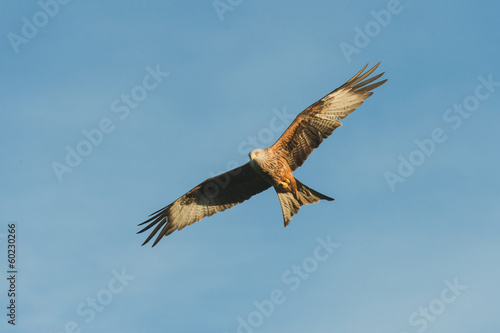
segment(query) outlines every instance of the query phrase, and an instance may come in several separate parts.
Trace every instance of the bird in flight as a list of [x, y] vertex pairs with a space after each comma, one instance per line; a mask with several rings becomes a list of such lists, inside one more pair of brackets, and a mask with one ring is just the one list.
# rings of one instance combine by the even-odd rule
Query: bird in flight
[[302, 165], [313, 149], [318, 147], [323, 140], [332, 134], [334, 130], [342, 125], [340, 121], [355, 110], [367, 98], [373, 94], [373, 90], [388, 80], [378, 80], [384, 73], [369, 77], [381, 63], [366, 71], [367, 65], [345, 83], [301, 112], [276, 142], [269, 148], [252, 150], [249, 154], [250, 162], [220, 175], [207, 179], [167, 206], [150, 215], [149, 219], [139, 225], [147, 224], [138, 234], [154, 228], [142, 245], [146, 245], [156, 234], [157, 236], [152, 246], [156, 245], [163, 237], [214, 214], [232, 207], [271, 187], [275, 189], [281, 206], [285, 228], [289, 224], [292, 216], [298, 213], [301, 206], [325, 200], [332, 201], [333, 199], [306, 186], [293, 176], [293, 172]]

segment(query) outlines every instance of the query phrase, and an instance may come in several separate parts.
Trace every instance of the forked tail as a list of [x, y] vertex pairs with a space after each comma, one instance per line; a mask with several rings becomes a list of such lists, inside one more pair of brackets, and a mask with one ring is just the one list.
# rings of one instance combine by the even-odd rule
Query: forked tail
[[308, 187], [295, 178], [297, 185], [297, 190], [296, 194], [289, 192], [282, 192], [275, 188], [279, 199], [283, 214], [284, 222], [285, 227], [288, 226], [293, 215], [297, 214], [299, 211], [301, 206], [309, 204], [316, 203], [323, 199], [324, 200], [333, 201], [334, 199], [320, 193]]

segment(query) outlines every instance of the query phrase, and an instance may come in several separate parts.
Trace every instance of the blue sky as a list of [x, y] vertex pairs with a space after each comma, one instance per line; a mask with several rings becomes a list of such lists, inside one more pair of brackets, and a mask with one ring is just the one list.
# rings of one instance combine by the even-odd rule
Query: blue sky
[[[8, 280], [0, 282], [1, 332], [317, 332], [498, 332], [500, 227], [499, 160], [500, 84], [497, 2], [415, 1], [209, 1], [68, 1], [42, 0], [38, 2], [2, 2], [0, 26], [2, 117], [0, 179], [1, 183], [0, 258], [2, 273], [7, 276], [7, 225], [15, 222], [17, 233], [16, 328], [7, 323]], [[271, 190], [173, 234], [153, 248], [141, 245], [146, 235], [136, 235], [138, 223], [211, 175], [226, 171], [228, 163], [245, 163], [248, 157], [241, 150], [254, 138], [265, 148], [281, 135], [270, 124], [285, 128], [300, 111], [346, 81], [366, 64], [379, 62], [388, 80], [319, 147], [295, 174], [305, 184], [337, 200], [304, 207], [285, 230], [276, 194]], [[69, 151], [80, 149], [86, 156], [70, 157], [71, 167], [66, 160]]]

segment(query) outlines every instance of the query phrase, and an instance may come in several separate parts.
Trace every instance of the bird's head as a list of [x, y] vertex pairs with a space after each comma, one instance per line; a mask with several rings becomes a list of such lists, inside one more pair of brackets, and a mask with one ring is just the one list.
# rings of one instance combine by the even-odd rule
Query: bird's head
[[261, 160], [265, 158], [266, 153], [264, 149], [253, 149], [249, 154], [250, 161], [251, 160]]

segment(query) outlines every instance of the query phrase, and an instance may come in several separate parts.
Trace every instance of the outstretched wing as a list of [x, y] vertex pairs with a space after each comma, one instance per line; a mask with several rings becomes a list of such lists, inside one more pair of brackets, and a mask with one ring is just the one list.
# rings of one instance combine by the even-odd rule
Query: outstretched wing
[[379, 63], [363, 74], [368, 64], [353, 77], [341, 86], [304, 110], [299, 114], [288, 128], [272, 147], [270, 148], [287, 160], [292, 172], [302, 165], [314, 148], [317, 148], [324, 139], [331, 135], [336, 128], [343, 124], [337, 119], [342, 119], [351, 113], [362, 104], [364, 100], [373, 94], [371, 91], [387, 81], [385, 80], [374, 82], [381, 77], [384, 73], [369, 78], [370, 74], [381, 64]]
[[206, 180], [191, 190], [169, 205], [150, 215], [149, 219], [139, 225], [150, 223], [137, 233], [141, 233], [149, 229], [154, 226], [156, 226], [142, 245], [146, 244], [159, 232], [157, 237], [153, 244], [154, 247], [161, 239], [161, 238], [170, 234], [175, 230], [179, 230], [217, 212], [225, 210], [232, 207], [269, 188], [270, 186], [267, 182], [254, 171], [250, 164], [249, 163], [222, 174]]

